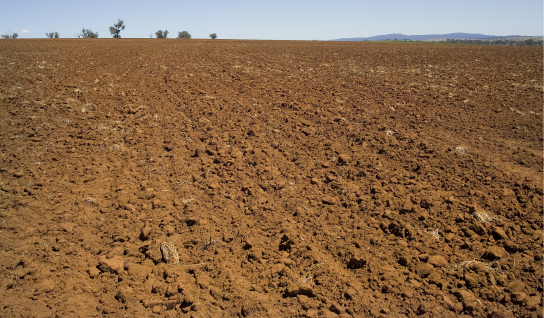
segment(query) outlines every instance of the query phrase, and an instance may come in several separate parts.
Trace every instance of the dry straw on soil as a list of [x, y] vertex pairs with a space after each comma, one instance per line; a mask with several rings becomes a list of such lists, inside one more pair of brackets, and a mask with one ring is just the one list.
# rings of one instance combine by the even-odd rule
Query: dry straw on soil
[[474, 217], [477, 221], [485, 223], [489, 223], [493, 222], [497, 220], [497, 216], [492, 216], [487, 213], [484, 211], [476, 208], [476, 207], [468, 205], [464, 204], [469, 207], [469, 214]]
[[168, 242], [163, 242], [160, 247], [163, 257], [166, 262], [167, 263], [178, 264], [179, 262], [179, 256], [177, 250], [177, 248], [172, 243]]
[[315, 284], [312, 276], [310, 276], [310, 272], [323, 265], [327, 264], [324, 258], [324, 255], [322, 255], [323, 259], [324, 260], [320, 263], [314, 265], [307, 270], [304, 276], [300, 277], [296, 282], [297, 284], [304, 283], [310, 284], [313, 287], [311, 288], [315, 288]]
[[458, 146], [454, 148], [454, 152], [456, 152], [462, 154], [466, 154], [467, 152], [468, 147], [462, 146]]
[[475, 211], [470, 214], [475, 218], [475, 219], [481, 222], [488, 223], [493, 222], [495, 221], [497, 217], [488, 215], [486, 212], [482, 211]]
[[436, 229], [428, 231], [425, 232], [428, 232], [426, 233], [430, 235], [437, 240], [440, 240], [441, 237], [439, 233], [439, 231], [436, 227]]

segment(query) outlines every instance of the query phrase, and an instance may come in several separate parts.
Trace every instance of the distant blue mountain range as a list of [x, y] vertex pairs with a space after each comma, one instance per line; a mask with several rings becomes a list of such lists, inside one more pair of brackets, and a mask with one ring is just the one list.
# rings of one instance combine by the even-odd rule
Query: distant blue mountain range
[[448, 34], [439, 34], [417, 35], [391, 34], [372, 36], [373, 37], [344, 38], [329, 41], [361, 41], [384, 40], [408, 40], [419, 41], [431, 39], [444, 38], [448, 38], [477, 39], [507, 37], [517, 36], [518, 35], [502, 36], [486, 35], [482, 34], [462, 33], [452, 33]]

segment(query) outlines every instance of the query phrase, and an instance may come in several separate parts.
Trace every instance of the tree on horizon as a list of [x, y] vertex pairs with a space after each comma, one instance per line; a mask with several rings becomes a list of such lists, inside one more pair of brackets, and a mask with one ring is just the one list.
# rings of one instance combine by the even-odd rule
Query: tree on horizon
[[163, 30], [157, 30], [159, 31], [155, 32], [156, 38], [167, 38], [167, 36], [169, 33], [169, 31], [167, 30], [161, 31]]
[[121, 38], [120, 33], [121, 31], [125, 29], [125, 25], [123, 24], [123, 20], [119, 19], [118, 18], [118, 22], [112, 26], [109, 27], [110, 33], [112, 34], [113, 38]]
[[178, 34], [177, 38], [180, 39], [191, 39], [191, 35], [186, 31], [181, 31], [183, 32], [178, 32]]

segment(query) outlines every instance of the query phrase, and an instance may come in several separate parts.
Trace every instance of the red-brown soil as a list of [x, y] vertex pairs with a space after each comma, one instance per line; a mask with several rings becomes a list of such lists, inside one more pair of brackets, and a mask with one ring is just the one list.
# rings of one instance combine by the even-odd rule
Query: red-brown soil
[[[0, 173], [0, 316], [5, 317], [238, 317], [542, 317], [543, 274], [542, 187], [543, 56], [541, 48], [427, 44], [126, 39], [78, 40], [0, 40]], [[177, 249], [179, 261], [165, 259], [160, 246]]]

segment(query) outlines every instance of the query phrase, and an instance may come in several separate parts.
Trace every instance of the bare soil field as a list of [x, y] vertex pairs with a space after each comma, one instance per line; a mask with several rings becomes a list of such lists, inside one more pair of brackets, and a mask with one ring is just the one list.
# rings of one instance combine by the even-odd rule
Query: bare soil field
[[543, 289], [543, 183], [543, 61], [542, 48], [396, 43], [124, 39], [0, 40], [0, 317], [541, 317]]

